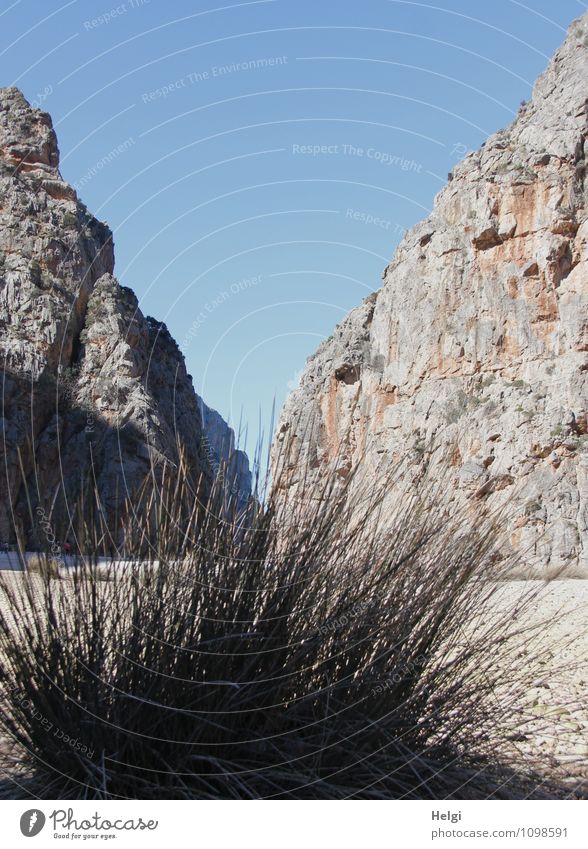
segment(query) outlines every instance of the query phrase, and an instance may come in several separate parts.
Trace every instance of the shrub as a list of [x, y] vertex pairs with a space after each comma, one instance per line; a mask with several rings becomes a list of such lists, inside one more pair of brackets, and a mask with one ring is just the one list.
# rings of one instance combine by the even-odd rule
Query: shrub
[[42, 270], [40, 265], [38, 261], [32, 260], [29, 265], [29, 271], [31, 280], [34, 285], [40, 286], [42, 279]]
[[452, 400], [445, 405], [445, 419], [448, 424], [454, 424], [470, 409], [475, 409], [485, 402], [482, 396], [466, 393], [463, 389], [459, 389]]
[[77, 229], [79, 225], [77, 216], [69, 211], [65, 211], [63, 215], [62, 224], [65, 229]]
[[89, 299], [86, 312], [85, 321], [86, 328], [98, 319], [102, 311], [102, 305], [99, 299], [95, 296]]
[[523, 721], [522, 700], [536, 671], [532, 658], [539, 658], [542, 633], [514, 631], [508, 610], [503, 619], [485, 613], [495, 594], [499, 537], [497, 518], [476, 513], [476, 519], [448, 515], [444, 484], [422, 484], [400, 499], [382, 530], [385, 498], [404, 481], [387, 481], [385, 490], [343, 482], [334, 474], [326, 483], [306, 487], [304, 502], [270, 496], [265, 507], [253, 500], [245, 512], [235, 514], [222, 491], [214, 490], [203, 507], [186, 476], [179, 471], [163, 480], [159, 491], [136, 501], [125, 521], [125, 555], [137, 564], [124, 569], [111, 565], [111, 581], [101, 581], [95, 553], [104, 530], [86, 511], [77, 536], [85, 562], [66, 580], [24, 575], [21, 581], [1, 579], [0, 668], [6, 692], [0, 718], [29, 774], [28, 792], [44, 798], [405, 798], [418, 799], [512, 797], [547, 794], [529, 762], [524, 772], [513, 762], [507, 729]]

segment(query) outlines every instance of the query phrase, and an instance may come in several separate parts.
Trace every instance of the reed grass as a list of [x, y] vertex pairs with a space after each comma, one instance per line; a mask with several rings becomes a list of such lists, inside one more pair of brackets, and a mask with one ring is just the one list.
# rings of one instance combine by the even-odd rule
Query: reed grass
[[278, 485], [267, 499], [255, 499], [239, 513], [222, 485], [202, 499], [184, 467], [128, 506], [118, 556], [125, 564], [98, 565], [106, 532], [96, 499], [87, 498], [75, 536], [79, 560], [69, 576], [56, 581], [48, 569], [0, 578], [0, 675], [3, 687], [0, 723], [26, 773], [26, 791], [44, 798], [421, 799], [542, 797], [558, 792], [541, 778], [541, 764], [529, 759], [522, 770], [505, 736], [533, 678], [542, 650], [537, 631], [517, 629], [507, 610], [501, 618], [486, 616], [501, 574], [502, 541], [500, 516], [451, 514], [443, 483], [421, 482], [402, 494], [390, 515], [390, 492], [399, 482], [390, 479], [382, 488], [354, 485], [334, 474], [318, 485], [308, 480], [304, 498], [289, 498]]

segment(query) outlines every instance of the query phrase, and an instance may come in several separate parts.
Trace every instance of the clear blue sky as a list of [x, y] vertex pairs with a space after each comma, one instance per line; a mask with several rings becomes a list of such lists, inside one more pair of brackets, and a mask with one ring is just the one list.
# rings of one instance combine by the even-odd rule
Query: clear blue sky
[[110, 223], [115, 235], [118, 279], [137, 293], [143, 311], [165, 321], [184, 351], [197, 391], [234, 424], [243, 416], [250, 426], [248, 447], [257, 436], [260, 412], [266, 426], [274, 397], [279, 408], [307, 358], [349, 310], [380, 284], [380, 273], [392, 256], [403, 230], [425, 216], [461, 151], [478, 147], [488, 134], [510, 122], [569, 25], [587, 6], [577, 0], [494, 0], [490, 3], [455, 0], [416, 3], [397, 0], [263, 0], [241, 3], [135, 0], [118, 3], [105, 0], [4, 0], [0, 6], [0, 68], [2, 85], [19, 85], [27, 97], [52, 114], [60, 143], [63, 174], [94, 214]]

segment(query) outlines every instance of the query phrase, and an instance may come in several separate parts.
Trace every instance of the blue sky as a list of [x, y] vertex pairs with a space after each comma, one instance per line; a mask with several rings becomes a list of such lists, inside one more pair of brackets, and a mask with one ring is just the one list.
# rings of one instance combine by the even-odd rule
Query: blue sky
[[587, 8], [578, 0], [495, 0], [491, 3], [442, 0], [436, 3], [377, 0], [320, 3], [316, 0], [263, 0], [241, 3], [135, 0], [120, 3], [97, 0], [9, 0], [0, 4], [0, 84], [20, 86], [29, 100], [52, 114], [60, 143], [63, 174], [95, 215], [109, 223], [114, 232], [118, 280], [136, 291], [143, 311], [165, 321], [184, 351], [197, 391], [234, 424], [249, 422], [249, 449], [257, 437], [260, 418], [267, 432], [273, 399], [279, 408], [308, 357], [350, 309], [380, 285], [380, 273], [391, 258], [404, 229], [424, 217], [452, 167], [465, 150], [477, 148], [488, 134], [509, 123], [573, 20]]

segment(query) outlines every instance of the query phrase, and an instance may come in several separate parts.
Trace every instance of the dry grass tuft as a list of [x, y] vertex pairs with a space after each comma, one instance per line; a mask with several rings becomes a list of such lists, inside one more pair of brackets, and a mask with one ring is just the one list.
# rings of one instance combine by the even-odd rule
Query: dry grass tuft
[[521, 776], [501, 731], [521, 706], [542, 651], [535, 632], [483, 615], [494, 594], [500, 535], [499, 517], [478, 515], [475, 521], [447, 514], [442, 485], [418, 485], [382, 524], [380, 491], [350, 488], [334, 479], [308, 495], [308, 504], [251, 504], [246, 512], [236, 515], [221, 491], [213, 492], [204, 509], [184, 475], [178, 475], [142, 506], [140, 515], [127, 523], [124, 557], [142, 562], [119, 570], [113, 563], [108, 581], [92, 556], [104, 531], [88, 517], [77, 536], [86, 564], [59, 582], [46, 570], [1, 585], [13, 615], [0, 615], [0, 673], [4, 687], [0, 721], [32, 775], [31, 792], [45, 798], [392, 798], [431, 799], [542, 796], [558, 792], [544, 787], [532, 761]]

